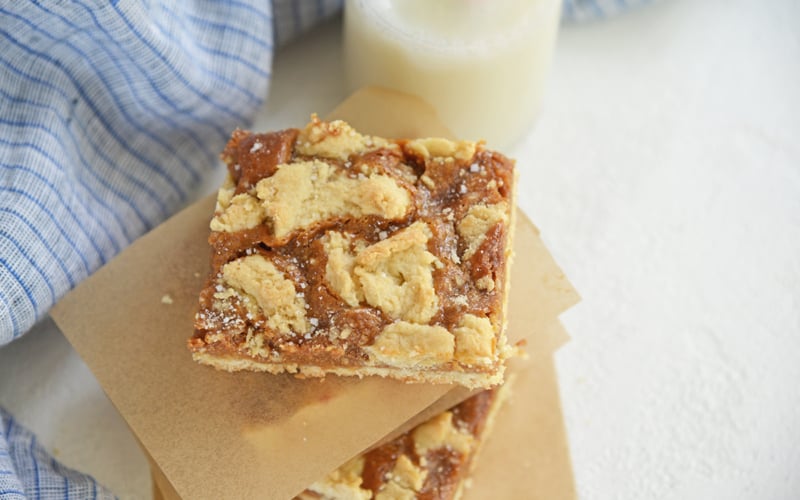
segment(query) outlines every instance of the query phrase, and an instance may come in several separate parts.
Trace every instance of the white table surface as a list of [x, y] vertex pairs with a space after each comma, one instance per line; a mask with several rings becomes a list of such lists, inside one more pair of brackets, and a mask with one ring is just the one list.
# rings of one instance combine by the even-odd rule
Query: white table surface
[[[574, 340], [556, 354], [562, 397], [579, 495], [585, 499], [800, 499], [800, 1], [665, 0], [612, 20], [564, 29], [560, 36], [544, 112], [535, 129], [510, 152], [518, 158], [521, 172], [520, 204], [540, 227], [545, 241], [584, 298], [582, 303], [562, 317]], [[150, 497], [148, 467], [128, 429], [89, 371], [49, 319], [21, 339], [0, 350], [0, 403], [37, 434], [46, 447], [66, 464], [91, 474], [126, 499]], [[344, 97], [338, 24], [330, 24], [277, 54], [271, 93], [255, 127], [266, 129], [302, 124], [312, 111], [326, 112]]]

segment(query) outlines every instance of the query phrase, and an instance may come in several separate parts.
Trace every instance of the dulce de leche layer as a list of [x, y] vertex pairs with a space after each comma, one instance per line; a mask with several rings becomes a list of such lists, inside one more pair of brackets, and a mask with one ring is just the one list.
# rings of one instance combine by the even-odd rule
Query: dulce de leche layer
[[391, 140], [359, 134], [343, 121], [325, 122], [314, 118], [305, 128], [262, 134], [236, 130], [222, 155], [229, 174], [218, 195], [217, 206], [211, 224], [212, 272], [200, 297], [200, 306], [189, 347], [197, 361], [230, 371], [243, 369], [297, 373], [305, 376], [344, 375], [378, 375], [419, 382], [453, 382], [472, 387], [487, 387], [502, 381], [503, 361], [507, 354], [504, 332], [513, 200], [514, 162], [478, 143], [440, 139]]

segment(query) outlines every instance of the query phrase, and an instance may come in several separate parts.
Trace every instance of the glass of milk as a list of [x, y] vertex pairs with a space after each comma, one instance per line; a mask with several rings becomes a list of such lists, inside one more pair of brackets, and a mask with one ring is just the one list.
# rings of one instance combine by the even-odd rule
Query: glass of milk
[[435, 107], [441, 119], [460, 139], [486, 139], [489, 147], [500, 148], [509, 146], [532, 126], [540, 108], [545, 81], [559, 24], [561, 0], [347, 0], [345, 6], [344, 52], [348, 85], [352, 91], [367, 85], [377, 85], [416, 95]]

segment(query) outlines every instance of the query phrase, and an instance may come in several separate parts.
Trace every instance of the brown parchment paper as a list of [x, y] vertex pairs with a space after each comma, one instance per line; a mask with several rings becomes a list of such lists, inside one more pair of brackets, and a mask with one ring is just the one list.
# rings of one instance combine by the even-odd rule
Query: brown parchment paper
[[[155, 485], [168, 498], [289, 498], [332, 469], [377, 442], [438, 402], [450, 406], [467, 395], [451, 393], [452, 386], [401, 383], [387, 379], [330, 377], [323, 380], [300, 380], [287, 375], [220, 372], [193, 362], [184, 344], [191, 333], [198, 294], [209, 268], [208, 225], [215, 203], [208, 197], [187, 208], [140, 239], [69, 294], [52, 311], [53, 318], [81, 356], [140, 441], [153, 465]], [[534, 226], [520, 213], [517, 224], [508, 335], [512, 341], [527, 339], [529, 352], [537, 359], [549, 360], [554, 349], [567, 338], [562, 329], [553, 327], [556, 316], [578, 300], [575, 292], [544, 247]], [[416, 99], [370, 88], [349, 98], [331, 115], [347, 119], [361, 131], [390, 136], [447, 135], [430, 108]], [[572, 480], [567, 455], [562, 456], [556, 483], [571, 491]], [[552, 434], [541, 443], [543, 455], [565, 446], [563, 431]], [[540, 378], [538, 390], [557, 390], [552, 370], [534, 374]], [[553, 426], [562, 425], [557, 400], [543, 412], [553, 417]], [[541, 371], [546, 363], [529, 363]], [[170, 305], [162, 302], [165, 295], [171, 299]]]

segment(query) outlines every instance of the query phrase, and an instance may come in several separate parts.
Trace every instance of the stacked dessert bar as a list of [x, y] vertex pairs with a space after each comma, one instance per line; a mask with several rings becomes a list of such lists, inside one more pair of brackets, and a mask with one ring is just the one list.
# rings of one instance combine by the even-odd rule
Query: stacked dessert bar
[[363, 135], [341, 121], [326, 122], [314, 117], [305, 128], [262, 134], [236, 130], [222, 155], [229, 173], [219, 192], [211, 225], [212, 271], [202, 292], [190, 348], [195, 361], [228, 371], [253, 370], [309, 377], [340, 376], [384, 376], [412, 383], [456, 384], [483, 391], [404, 434], [356, 457], [307, 489], [301, 498], [458, 498], [472, 459], [502, 397], [505, 361], [513, 351], [505, 337], [513, 228], [515, 171], [513, 161], [479, 143], [434, 138], [396, 140]]

